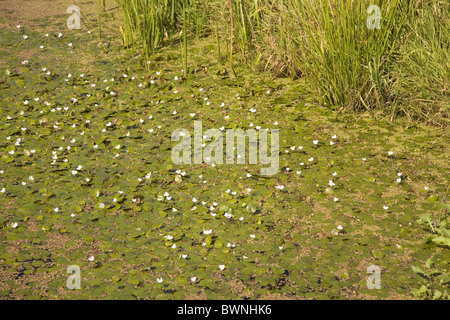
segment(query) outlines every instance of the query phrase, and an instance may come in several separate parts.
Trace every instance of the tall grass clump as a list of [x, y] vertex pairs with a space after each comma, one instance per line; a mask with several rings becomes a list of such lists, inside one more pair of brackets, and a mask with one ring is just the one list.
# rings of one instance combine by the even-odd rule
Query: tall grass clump
[[141, 42], [144, 53], [147, 57], [152, 53], [154, 49], [162, 44], [165, 38], [172, 39], [179, 25], [180, 15], [180, 6], [182, 1], [176, 0], [118, 0], [118, 3], [122, 9], [124, 16], [124, 23], [125, 25], [123, 34], [125, 45], [129, 46], [136, 41]]
[[190, 31], [195, 35], [201, 36], [207, 24], [208, 11], [206, 10], [208, 1], [192, 0], [116, 0], [122, 10], [124, 18], [124, 26], [121, 30], [124, 44], [127, 48], [133, 45], [141, 45], [145, 55], [147, 58], [157, 48], [163, 45], [167, 41], [173, 45], [175, 39], [178, 39], [182, 30], [186, 33]]
[[332, 107], [349, 108], [354, 110], [369, 109], [389, 103], [390, 99], [390, 91], [389, 65], [396, 52], [400, 38], [400, 34], [407, 16], [407, 11], [401, 4], [406, 2], [400, 0], [382, 1], [372, 1], [370, 4], [377, 5], [381, 10], [381, 28], [369, 29], [367, 25], [369, 4], [364, 1], [290, 0], [286, 13], [289, 20], [296, 21], [298, 26], [296, 34], [292, 35], [292, 39], [300, 50], [295, 57], [296, 63], [303, 74], [309, 79], [312, 86], [318, 88], [320, 95], [326, 104]]
[[450, 79], [450, 2], [434, 0], [425, 1], [421, 0], [417, 2], [411, 15], [406, 22], [407, 32], [399, 57], [392, 67], [395, 80], [393, 88], [393, 94], [396, 98], [396, 103], [392, 111], [394, 116], [399, 113], [404, 115], [412, 121], [421, 120], [434, 125], [449, 125], [450, 115], [450, 97], [449, 93]]
[[[210, 36], [217, 49], [218, 62], [228, 64], [235, 75], [235, 65], [244, 63], [259, 71], [271, 71], [277, 76], [303, 77], [322, 103], [333, 108], [352, 110], [381, 110], [392, 115], [403, 114], [412, 120], [425, 120], [430, 123], [448, 122], [449, 53], [449, 2], [442, 0], [203, 0], [117, 0], [124, 14], [123, 41], [126, 46], [142, 46], [145, 55], [149, 57], [155, 49], [163, 45], [179, 42], [185, 73], [187, 68], [188, 44], [195, 37]], [[367, 9], [374, 6], [380, 9], [379, 27], [369, 27], [368, 20], [372, 20], [375, 12]]]

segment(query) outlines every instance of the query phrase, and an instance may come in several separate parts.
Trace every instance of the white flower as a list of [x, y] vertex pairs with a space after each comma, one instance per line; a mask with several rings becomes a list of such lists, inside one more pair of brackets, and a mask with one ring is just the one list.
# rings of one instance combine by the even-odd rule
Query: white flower
[[163, 278], [158, 278], [155, 280], [159, 283], [162, 283], [163, 282]]
[[76, 175], [78, 172], [77, 170], [72, 170], [72, 175]]
[[59, 210], [58, 206], [57, 208], [56, 206], [53, 210], [55, 211], [53, 212], [58, 212]]
[[383, 206], [384, 211], [385, 210], [388, 210], [390, 208], [387, 206]]
[[337, 172], [335, 172], [331, 175], [336, 176], [337, 176]]
[[171, 247], [172, 249], [176, 249], [177, 247], [176, 243], [175, 245], [174, 243]]
[[6, 189], [3, 187], [0, 191], [0, 193], [5, 193]]
[[189, 279], [193, 282], [196, 282], [197, 278], [196, 277], [192, 277]]
[[400, 178], [399, 177], [396, 181], [398, 182], [396, 183], [401, 183], [402, 179]]
[[186, 254], [184, 254], [180, 256], [184, 259], [185, 259], [189, 256]]
[[402, 176], [402, 173], [397, 173], [397, 176], [400, 177]]
[[334, 197], [334, 201], [337, 202], [340, 200], [336, 197]]
[[173, 238], [174, 237], [170, 235], [166, 235], [165, 238], [168, 240], [172, 240]]
[[250, 237], [254, 239], [256, 236], [254, 234], [250, 234]]
[[338, 136], [334, 135], [333, 134], [332, 139], [336, 139], [337, 137]]
[[343, 228], [340, 224], [339, 226], [337, 226], [338, 231], [339, 230], [343, 230]]
[[426, 186], [425, 185], [424, 190], [429, 190], [429, 188], [430, 187]]
[[91, 262], [93, 262], [95, 259], [95, 257], [93, 256], [91, 256], [87, 259]]
[[225, 268], [225, 265], [219, 265], [219, 269], [222, 270], [226, 269]]
[[30, 181], [33, 181], [34, 179], [33, 175], [32, 177], [31, 175], [29, 178]]
[[318, 140], [314, 140], [313, 143], [315, 145], [317, 145], [319, 141]]
[[207, 235], [212, 233], [212, 229], [208, 230], [204, 230], [203, 232], [206, 236]]
[[394, 152], [390, 151], [388, 153], [389, 156], [393, 155], [393, 153]]
[[11, 227], [13, 228], [17, 228], [18, 227], [18, 223], [11, 223]]
[[29, 37], [27, 35], [23, 35], [23, 38], [26, 39]]
[[224, 216], [229, 219], [233, 216], [232, 215], [228, 213], [225, 213]]
[[331, 187], [335, 186], [334, 182], [331, 180], [329, 180], [329, 186]]
[[314, 161], [314, 158], [312, 157], [307, 160], [311, 162]]

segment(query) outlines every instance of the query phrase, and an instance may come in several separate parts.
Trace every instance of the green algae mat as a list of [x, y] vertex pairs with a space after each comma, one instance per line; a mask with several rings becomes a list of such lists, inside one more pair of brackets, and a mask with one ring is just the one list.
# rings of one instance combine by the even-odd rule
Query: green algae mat
[[[1, 29], [0, 126], [0, 299], [400, 299], [448, 299], [449, 285], [450, 236], [448, 216], [449, 135], [445, 131], [368, 114], [339, 113], [316, 104], [302, 82], [275, 78], [236, 65], [237, 80], [226, 66], [216, 62], [213, 41], [201, 39], [189, 58], [190, 72], [184, 79], [179, 49], [161, 49], [147, 62], [135, 53], [123, 50], [113, 42], [100, 45], [96, 36], [85, 29], [71, 31], [44, 21], [35, 21], [41, 28], [13, 27]], [[178, 142], [172, 140], [173, 133], [181, 129], [194, 134], [194, 122], [200, 123], [203, 135], [208, 129], [279, 130], [278, 169], [274, 175], [261, 175], [262, 164], [241, 164], [173, 163], [172, 152]]]

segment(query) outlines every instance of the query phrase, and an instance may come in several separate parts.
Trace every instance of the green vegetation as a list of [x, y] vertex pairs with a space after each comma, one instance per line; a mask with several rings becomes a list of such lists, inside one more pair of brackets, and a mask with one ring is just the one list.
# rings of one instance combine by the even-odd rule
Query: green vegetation
[[[302, 50], [320, 43], [305, 40], [302, 26], [312, 22], [295, 18], [299, 25], [287, 25], [300, 12], [286, 9], [295, 1], [221, 1], [185, 2], [159, 1], [160, 7], [149, 6], [153, 1], [122, 2], [121, 7], [128, 5], [129, 22], [110, 19], [118, 13], [106, 10], [101, 15], [102, 44], [98, 40], [97, 12], [78, 30], [67, 30], [64, 26], [67, 16], [31, 21], [16, 29], [17, 22], [2, 17], [5, 28], [0, 29], [0, 209], [0, 299], [207, 299], [449, 299], [450, 267], [448, 191], [450, 158], [448, 130], [430, 123], [444, 125], [448, 62], [443, 60], [447, 31], [439, 23], [431, 24], [438, 14], [422, 2], [390, 19], [403, 22], [397, 40], [354, 26], [375, 41], [387, 41], [386, 49], [374, 48], [376, 56], [369, 70], [331, 50], [360, 50], [358, 58], [370, 64], [369, 43], [353, 42], [324, 41], [324, 51], [312, 56]], [[201, 120], [205, 129], [280, 129], [280, 170], [275, 176], [260, 176], [260, 165], [176, 165], [171, 161], [172, 133], [182, 127], [192, 132], [194, 120]], [[364, 10], [350, 2], [328, 10], [315, 23], [344, 18], [345, 11], [355, 20]], [[67, 289], [67, 267], [75, 265], [81, 268], [81, 290]], [[367, 268], [373, 265], [381, 267], [381, 290], [367, 288]], [[341, 89], [350, 84], [342, 96], [337, 90], [324, 91], [312, 73]], [[319, 62], [328, 59], [331, 68], [341, 65], [342, 73], [329, 76]], [[131, 17], [137, 8], [152, 10], [153, 17]], [[335, 35], [345, 38], [347, 29], [335, 23]], [[141, 40], [141, 24], [148, 26], [148, 43]], [[382, 116], [377, 110], [397, 106]], [[328, 31], [317, 28], [318, 34], [331, 37]], [[311, 13], [319, 9], [304, 1]], [[318, 69], [308, 69], [308, 63], [317, 63]], [[407, 115], [390, 121], [398, 112]], [[352, 16], [350, 5], [360, 10]], [[435, 3], [437, 13], [444, 3]], [[421, 29], [417, 36], [410, 32]]]
[[[448, 89], [450, 78], [450, 43], [449, 2], [436, 0], [424, 1], [396, 0], [390, 1], [376, 1], [284, 0], [225, 1], [221, 0], [200, 2], [185, 0], [119, 0], [124, 13], [127, 39], [135, 39], [141, 43], [147, 57], [167, 39], [170, 43], [185, 23], [192, 37], [215, 36], [217, 40], [217, 51], [220, 52], [220, 44], [225, 41], [230, 64], [233, 69], [233, 56], [260, 70], [271, 70], [277, 74], [306, 78], [309, 86], [316, 88], [319, 101], [330, 107], [340, 109], [381, 111], [393, 118], [400, 114], [405, 115], [412, 121], [418, 120], [437, 125], [448, 126], [450, 99]], [[372, 16], [367, 11], [369, 5], [378, 5], [381, 10], [380, 28], [368, 29], [367, 20]], [[181, 23], [183, 5], [188, 9], [187, 21]]]

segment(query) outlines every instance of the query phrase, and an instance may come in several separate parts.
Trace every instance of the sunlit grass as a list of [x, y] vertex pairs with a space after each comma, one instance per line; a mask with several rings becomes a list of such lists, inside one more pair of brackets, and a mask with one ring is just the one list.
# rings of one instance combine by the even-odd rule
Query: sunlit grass
[[[255, 71], [270, 71], [278, 76], [304, 77], [323, 104], [336, 109], [381, 111], [393, 118], [399, 114], [405, 115], [412, 121], [420, 120], [436, 124], [446, 124], [448, 120], [448, 85], [449, 81], [448, 52], [449, 34], [448, 5], [441, 1], [418, 1], [404, 0], [380, 1], [281, 0], [118, 0], [124, 15], [124, 26], [121, 30], [124, 46], [141, 46], [147, 59], [159, 47], [180, 42], [183, 69], [187, 72], [187, 57], [194, 44], [194, 38], [209, 36], [214, 38], [218, 61], [227, 65], [235, 75], [236, 63], [245, 63], [253, 67]], [[370, 29], [366, 25], [371, 14], [367, 11], [370, 5], [377, 5], [381, 9], [380, 28]], [[227, 59], [222, 59], [221, 46], [225, 47]]]

